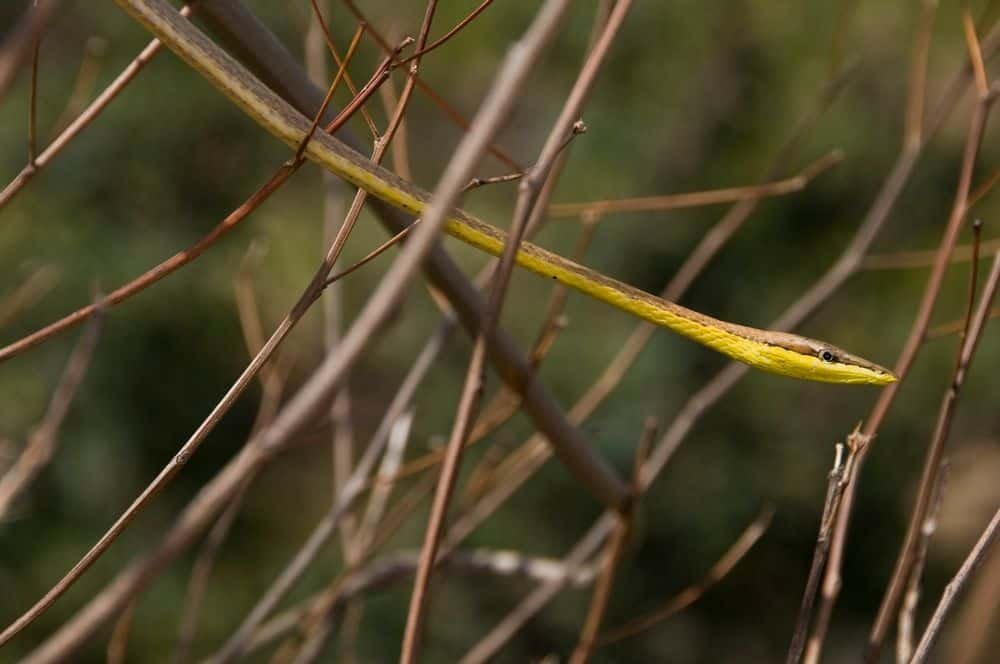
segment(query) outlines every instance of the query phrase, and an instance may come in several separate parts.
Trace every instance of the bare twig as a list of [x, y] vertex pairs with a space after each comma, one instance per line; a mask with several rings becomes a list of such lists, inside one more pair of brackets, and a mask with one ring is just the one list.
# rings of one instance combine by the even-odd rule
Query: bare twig
[[554, 218], [592, 216], [600, 216], [621, 212], [658, 211], [738, 202], [785, 195], [803, 190], [815, 177], [843, 160], [843, 153], [839, 150], [832, 150], [794, 176], [765, 184], [680, 194], [573, 203], [550, 205], [549, 214]]
[[[368, 445], [365, 453], [354, 472], [354, 476], [365, 479], [374, 467], [374, 463], [389, 441], [394, 426], [410, 406], [416, 392], [453, 331], [455, 319], [447, 319], [437, 329], [414, 362], [389, 405], [380, 424]], [[259, 611], [260, 616], [266, 616], [295, 579], [291, 571], [293, 566], [301, 572], [311, 563], [320, 546], [327, 541], [314, 534], [324, 528], [325, 537], [330, 537], [338, 515], [342, 515], [355, 496], [352, 492], [359, 494], [372, 485], [366, 481], [356, 487], [349, 478], [342, 493], [306, 544], [317, 542], [317, 546], [312, 547], [312, 553], [305, 552], [305, 545], [293, 561], [265, 594], [260, 602], [268, 602], [268, 609]], [[316, 613], [325, 614], [328, 620], [332, 617], [331, 612], [342, 589], [342, 584], [339, 579], [326, 594], [317, 601]], [[359, 551], [355, 564], [360, 565], [364, 555], [380, 545], [378, 533], [366, 549]], [[245, 648], [252, 648], [253, 639]], [[325, 638], [318, 633], [315, 638]]]
[[[360, 492], [363, 482], [381, 449], [370, 446], [354, 472], [334, 499], [330, 510], [295, 557], [214, 658], [215, 662], [228, 662], [244, 653], [250, 636], [260, 621], [264, 619], [316, 555], [338, 522]], [[321, 293], [326, 284], [326, 276], [336, 261], [367, 199], [367, 192], [359, 189], [345, 218], [320, 268], [296, 309], [307, 306]], [[403, 91], [399, 103], [386, 131], [376, 143], [372, 159], [376, 164], [382, 159], [400, 123], [413, 90], [412, 75]], [[435, 5], [431, 2], [422, 26], [420, 40], [425, 40]], [[385, 58], [377, 71], [388, 71], [389, 58]], [[348, 368], [344, 366], [338, 379], [342, 383]], [[347, 63], [346, 56], [342, 66]]]
[[480, 187], [488, 185], [505, 183], [518, 181], [523, 177], [524, 173], [511, 173], [497, 176], [483, 177], [476, 177], [471, 179], [464, 189], [467, 192]]
[[29, 109], [27, 145], [28, 167], [33, 170], [37, 154], [37, 95], [38, 71], [41, 36], [40, 34], [35, 40], [32, 53], [29, 88]]
[[[396, 139], [392, 145], [391, 153], [393, 170], [405, 180], [414, 182], [409, 153], [409, 142], [407, 124], [404, 117], [398, 130]], [[381, 99], [387, 115], [391, 115], [392, 111], [398, 103], [398, 97], [395, 91], [391, 76], [379, 90]]]
[[[894, 370], [900, 381], [883, 390], [865, 426], [866, 434], [873, 435], [883, 420], [920, 349], [941, 288], [951, 253], [954, 247], [967, 210], [967, 200], [976, 159], [993, 96], [980, 90], [979, 102], [975, 107], [968, 131], [959, 180], [953, 205], [940, 246], [938, 258], [928, 279], [918, 312], [906, 343]], [[931, 493], [930, 486], [933, 482], [950, 421], [950, 411], [947, 416], [944, 411], [953, 407], [944, 403], [938, 425], [938, 429], [928, 453], [927, 461], [935, 460], [933, 466], [925, 465], [920, 494], [906, 538], [870, 636], [866, 657], [870, 661], [876, 660], [909, 573], [920, 524], [923, 520]], [[848, 508], [843, 520], [848, 520], [853, 491], [849, 488], [845, 494]]]
[[402, 60], [394, 66], [400, 66], [407, 63], [436, 49], [445, 43], [454, 36], [475, 19], [491, 4], [493, 0], [482, 0], [484, 1], [460, 21], [455, 26], [440, 37], [424, 47], [416, 50], [414, 54]]
[[[433, 501], [409, 608], [400, 659], [400, 663], [413, 664], [418, 661], [430, 580], [466, 440], [471, 429], [482, 394], [488, 340], [494, 335], [519, 244], [524, 234], [540, 181], [546, 177], [559, 148], [589, 89], [601, 59], [597, 58], [589, 72], [586, 67], [557, 121], [536, 165], [522, 183], [508, 239], [501, 257], [489, 302], [476, 339]], [[515, 48], [511, 50], [484, 108], [492, 110], [511, 105], [513, 100], [499, 96], [505, 79], [509, 77], [521, 84], [527, 77], [533, 65], [555, 35], [569, 6], [564, 0], [548, 0], [539, 10], [533, 22]], [[566, 120], [568, 112], [573, 111], [573, 118]]]
[[[202, 423], [165, 467], [78, 562], [39, 600], [0, 634], [0, 645], [6, 642], [45, 611], [95, 562], [143, 508], [178, 472], [247, 387], [252, 379], [288, 334], [320, 292], [329, 266], [324, 263], [296, 304], [278, 327], [276, 331]], [[198, 244], [204, 251], [208, 237], [217, 237], [226, 232], [226, 220], [240, 221], [297, 171], [303, 162], [298, 160], [282, 166], [272, 178]], [[135, 284], [155, 281], [159, 275], [168, 273], [192, 259], [182, 253], [162, 264], [131, 284], [115, 291], [123, 297], [134, 291]], [[113, 300], [115, 293], [65, 319], [72, 324], [100, 310], [108, 302]], [[173, 269], [165, 268], [169, 263]]]
[[982, 576], [978, 583], [972, 585], [969, 589], [969, 594], [963, 603], [960, 615], [956, 617], [954, 625], [949, 631], [948, 648], [942, 655], [943, 661], [953, 664], [973, 664], [987, 659], [987, 652], [995, 630], [991, 629], [991, 624], [1000, 609], [1000, 593], [995, 592], [1000, 585], [1000, 556], [994, 553], [984, 558], [985, 568], [981, 571]]
[[[871, 270], [921, 268], [932, 266], [938, 254], [938, 250], [920, 250], [918, 251], [903, 251], [886, 254], [871, 254], [864, 259], [862, 269]], [[972, 260], [972, 244], [956, 246], [950, 259], [951, 264], [963, 262], [968, 262]], [[1000, 247], [1000, 237], [982, 242], [981, 249], [984, 257], [988, 257], [990, 253]]]
[[[384, 513], [394, 483], [380, 482], [373, 487], [368, 504], [361, 522], [356, 544], [360, 550], [364, 551], [369, 549], [375, 537], [377, 527]], [[390, 431], [388, 447], [378, 472], [379, 477], [390, 477], [394, 476], [399, 466], [405, 451], [413, 418], [413, 411], [407, 411], [393, 425]]]
[[[587, 482], [607, 483], [613, 480], [602, 460], [591, 451], [589, 444], [578, 430], [572, 425], [545, 386], [536, 378], [529, 362], [523, 358], [508, 335], [499, 329], [488, 347], [491, 359], [505, 382], [516, 389], [523, 399], [523, 408], [555, 450], [556, 454], [573, 472], [589, 478]], [[234, 11], [220, 13], [214, 17], [216, 27], [239, 44], [268, 83], [287, 96], [296, 107], [315, 111], [323, 94], [308, 82], [293, 59], [270, 32], [235, 0], [210, 0], [213, 5], [225, 5]], [[448, 300], [464, 328], [474, 335], [478, 331], [484, 306], [460, 269], [439, 249], [433, 249], [424, 266], [428, 277], [434, 285]], [[379, 201], [372, 201], [371, 205], [386, 227], [397, 234], [409, 223], [405, 216], [394, 208]], [[547, 197], [547, 190], [543, 189], [541, 199]]]
[[964, 34], [967, 44], [976, 86], [980, 96], [984, 96], [988, 94], [989, 90], [989, 85], [985, 70], [984, 61], [975, 26], [969, 9], [966, 5], [963, 9], [962, 17]]
[[[350, 379], [346, 376], [343, 387], [336, 394], [330, 407], [329, 415], [332, 431], [331, 448], [333, 497], [339, 495], [351, 470], [354, 442], [354, 431], [351, 413]], [[343, 58], [339, 55], [317, 2], [311, 0], [312, 13], [306, 40], [306, 49], [314, 42], [316, 52], [308, 57], [307, 68], [312, 79], [325, 82], [326, 72], [323, 43], [337, 64], [336, 78], [343, 77], [353, 89], [353, 84], [347, 73], [349, 64], [365, 30], [365, 24], [359, 24]], [[352, 217], [336, 213], [341, 206], [337, 200], [338, 182], [334, 176], [325, 172], [320, 175], [324, 190], [322, 223], [324, 247], [334, 247], [353, 223]], [[342, 322], [342, 300], [340, 287], [328, 283], [322, 304], [324, 325], [323, 340], [326, 351], [330, 352], [340, 343]], [[343, 556], [350, 561], [353, 555], [351, 540], [355, 525], [352, 515], [346, 514], [341, 522], [341, 540]], [[363, 104], [360, 109], [373, 137], [377, 138], [379, 132]], [[323, 39], [315, 39], [317, 33]], [[337, 257], [331, 265], [336, 266]], [[335, 82], [330, 89], [337, 87]], [[355, 93], [356, 99], [361, 93]]]
[[[499, 468], [496, 474], [504, 479], [495, 483], [495, 488], [456, 522], [449, 534], [449, 541], [458, 542], [509, 497], [549, 456], [544, 437], [535, 434]], [[711, 229], [661, 292], [661, 298], [677, 301], [708, 263], [750, 216], [759, 201], [747, 200], [736, 205]], [[621, 380], [650, 340], [657, 327], [648, 323], [640, 323], [594, 384], [577, 401], [569, 414], [573, 422], [580, 423], [590, 416]], [[655, 476], [700, 413], [729, 389], [742, 374], [741, 365], [732, 365], [725, 374], [691, 398], [653, 453], [655, 470], [649, 476]], [[772, 160], [764, 179], [773, 179], [790, 157], [799, 140], [841, 89], [844, 80], [842, 76], [830, 81], [812, 107], [802, 118]]]
[[695, 602], [729, 573], [765, 533], [774, 514], [773, 508], [765, 507], [753, 522], [749, 525], [711, 568], [700, 582], [683, 590], [672, 598], [661, 608], [602, 634], [597, 642], [602, 647], [640, 633], [667, 619]]
[[[415, 80], [417, 88], [426, 95], [448, 116], [450, 120], [465, 131], [469, 131], [471, 126], [468, 120], [452, 106], [420, 77], [416, 75]], [[393, 59], [393, 66], [398, 67], [403, 63], [392, 50], [387, 40], [371, 24], [364, 15], [351, 0], [343, 0], [344, 4], [357, 20], [369, 24], [369, 33], [384, 52]], [[517, 171], [523, 170], [518, 164], [505, 153], [492, 144], [486, 150], [492, 155], [509, 167]], [[411, 59], [419, 57], [420, 49], [418, 48], [414, 54], [410, 56]]]
[[[964, 316], [963, 318], [957, 319], [931, 327], [927, 332], [926, 339], [929, 341], [962, 332], [965, 326], [966, 320]], [[992, 319], [1000, 317], [1000, 307], [992, 307], [988, 313], [988, 319]]]
[[910, 101], [907, 105], [904, 118], [904, 127], [903, 144], [914, 148], [922, 142], [923, 136], [926, 76], [928, 59], [937, 6], [936, 0], [922, 0], [918, 25], [914, 44], [908, 83], [910, 94]]
[[[33, 162], [23, 168], [17, 176], [0, 191], [0, 210], [39, 172], [103, 111], [159, 51], [162, 45], [159, 40], [153, 39], [141, 52], [89, 106], [59, 134]], [[38, 5], [38, 13], [47, 11], [52, 12], [60, 3], [56, 0], [46, 0]], [[4, 64], [0, 62], [0, 99], [3, 95]], [[186, 6], [181, 9], [182, 16], [190, 15], [190, 8]]]
[[[178, 664], [188, 661], [190, 649], [196, 632], [201, 605], [216, 558], [242, 506], [243, 498], [250, 485], [249, 478], [234, 496], [228, 506], [213, 526], [200, 550], [193, 566], [184, 603], [173, 661]], [[264, 344], [264, 335], [249, 268], [252, 259], [258, 255], [256, 246], [252, 244], [243, 260], [234, 285], [241, 327], [250, 357], [258, 353]], [[262, 395], [250, 437], [254, 435], [273, 421], [284, 389], [284, 380], [277, 369], [276, 362], [264, 366], [260, 373]]]
[[580, 540], [563, 560], [566, 576], [544, 582], [535, 589], [482, 639], [459, 660], [459, 664], [481, 664], [491, 660], [500, 649], [523, 625], [532, 616], [550, 601], [566, 584], [569, 577], [586, 564], [599, 550], [606, 538], [614, 530], [615, 516], [606, 512], [596, 525]]
[[10, 31], [0, 50], [0, 101], [4, 98], [24, 64], [32, 55], [36, 43], [50, 23], [58, 14], [61, 4], [60, 0], [37, 0], [28, 5], [21, 19]]
[[11, 292], [0, 299], [0, 328], [5, 325], [24, 309], [28, 307], [41, 298], [54, 287], [59, 278], [59, 269], [52, 265], [44, 265], [31, 272], [26, 279]]
[[[582, 588], [592, 584], [599, 570], [592, 564], [569, 569], [561, 560], [524, 555], [520, 552], [507, 550], [473, 549], [450, 552], [437, 563], [450, 572], [477, 575], [488, 574], [503, 577], [517, 577], [537, 582], [562, 581], [573, 587]], [[419, 551], [399, 551], [373, 561], [341, 581], [323, 611], [334, 611], [348, 602], [365, 594], [408, 579], [416, 569], [419, 557]], [[310, 615], [317, 612], [317, 606], [327, 598], [313, 596], [262, 624], [254, 634], [247, 652], [252, 653], [288, 633]]]
[[641, 438], [637, 446], [634, 458], [632, 484], [637, 499], [627, 514], [616, 515], [617, 522], [606, 546], [606, 553], [602, 568], [593, 592], [590, 606], [576, 647], [570, 659], [570, 664], [586, 664], [596, 644], [597, 637], [610, 597], [616, 572], [630, 532], [641, 495], [638, 485], [640, 470], [656, 437], [658, 422], [651, 417], [646, 420]]
[[[970, 127], [958, 190], [951, 217], [940, 244], [939, 254], [929, 279], [910, 333], [895, 367], [896, 376], [905, 377], [920, 347], [960, 225], [967, 204], [962, 191], [967, 192], [967, 177], [971, 177], [972, 166], [968, 161], [975, 155], [978, 142], [976, 127], [985, 121], [985, 106], [981, 102], [976, 108]], [[814, 631], [816, 648], [807, 653], [806, 662], [816, 661], [825, 636], [841, 584], [840, 573], [857, 483], [853, 479], [845, 491], [840, 516], [835, 523], [829, 559], [822, 586], [821, 601]], [[967, 66], [948, 85], [937, 110], [929, 117], [919, 146], [905, 143], [892, 173], [883, 190], [877, 205], [884, 208], [887, 214], [914, 165], [917, 157], [943, 119], [955, 105], [958, 87], [966, 85], [970, 71]], [[900, 383], [896, 383], [882, 391], [863, 427], [865, 435], [875, 434], [894, 400]], [[983, 47], [992, 56], [1000, 40], [995, 29]], [[854, 465], [853, 474], [859, 473], [867, 452]], [[911, 87], [909, 104], [917, 103], [914, 98], [920, 88]], [[859, 263], [860, 255], [854, 257], [852, 271]]]
[[799, 612], [786, 661], [787, 664], [797, 664], [801, 658], [812, 617], [812, 611], [816, 595], [829, 552], [830, 535], [834, 519], [839, 509], [841, 498], [857, 455], [869, 442], [860, 432], [859, 427], [846, 438], [847, 457], [843, 454], [845, 445], [840, 443], [836, 445], [834, 464], [830, 472], [828, 486], [812, 561]]
[[128, 640], [131, 630], [134, 615], [135, 603], [131, 602], [121, 614], [113, 629], [107, 648], [107, 664], [124, 664], [127, 660], [127, 650]]
[[[315, 0], [310, 0], [312, 11], [312, 21], [310, 21], [310, 32], [315, 25], [323, 39], [338, 68], [344, 70], [345, 82], [353, 98], [362, 96], [346, 68], [348, 58], [341, 58], [335, 46], [334, 41], [319, 6]], [[203, 0], [202, 7], [210, 12], [213, 10], [231, 13], [242, 10], [242, 3], [237, 0]], [[360, 112], [374, 140], [378, 138], [379, 132], [368, 110], [362, 104]], [[316, 81], [316, 76], [310, 72], [309, 76], [318, 85], [323, 85], [325, 81], [325, 76]], [[363, 31], [368, 28], [364, 21], [359, 21], [358, 28]], [[313, 57], [314, 65], [318, 59]]]
[[932, 438], [927, 451], [918, 492], [905, 538], [899, 553], [893, 575], [882, 602], [878, 616], [870, 637], [866, 657], [871, 661], [875, 661], [888, 628], [888, 614], [896, 611], [908, 578], [912, 573], [921, 538], [921, 531], [931, 506], [936, 484], [959, 396], [984, 328], [1000, 276], [1000, 252], [997, 251], [974, 318], [970, 315], [967, 334], [963, 338], [951, 382], [943, 398]]
[[907, 664], [911, 660], [914, 650], [914, 625], [921, 592], [921, 581], [931, 538], [936, 530], [938, 515], [941, 505], [948, 468], [947, 462], [943, 460], [934, 484], [934, 496], [932, 500], [932, 507], [922, 525], [920, 541], [918, 545], [914, 564], [908, 580], [907, 588], [902, 601], [897, 620], [896, 664]]
[[362, 258], [352, 265], [339, 272], [329, 276], [326, 280], [324, 286], [328, 287], [369, 263], [390, 248], [394, 246], [403, 240], [418, 226], [419, 220], [405, 228], [381, 244]]
[[83, 112], [86, 107], [86, 101], [91, 95], [99, 73], [101, 60], [107, 49], [107, 43], [103, 38], [94, 36], [88, 39], [85, 44], [82, 59], [72, 89], [65, 106], [50, 130], [50, 135], [57, 135], [63, 131], [65, 127]]
[[[918, 146], [904, 146], [863, 222], [842, 254], [822, 277], [780, 317], [770, 327], [777, 329], [788, 329], [799, 324], [829, 299], [857, 269], [862, 257], [885, 223], [923, 148], [954, 107], [960, 91], [968, 82], [968, 70], [958, 72], [945, 86], [939, 102], [928, 119], [923, 142]], [[731, 389], [748, 370], [743, 365], [731, 364], [689, 399], [660, 440], [644, 470], [643, 483], [648, 484], [657, 476], [701, 415]], [[671, 284], [671, 288], [683, 291], [708, 259], [735, 230], [753, 207], [754, 201], [740, 203], [705, 239], [706, 252], [696, 250]], [[599, 403], [634, 359], [646, 340], [639, 338], [634, 346], [626, 346], [594, 387], [570, 412], [576, 422]], [[459, 541], [511, 494], [526, 477], [526, 473], [515, 479], [509, 478], [454, 525], [449, 533], [449, 541]], [[535, 611], [545, 604], [559, 589], [549, 587], [528, 598], [516, 614], [512, 614], [477, 647], [477, 652], [492, 652]], [[606, 515], [588, 531], [587, 538], [610, 532], [612, 520]], [[540, 455], [536, 450], [529, 458], [536, 468], [545, 457], [543, 447]], [[1000, 39], [994, 33], [988, 41], [988, 51], [994, 54]], [[829, 609], [832, 605], [824, 588], [824, 608]], [[822, 103], [816, 106], [821, 109], [826, 105]]]
[[51, 398], [44, 416], [29, 438], [23, 450], [14, 463], [0, 478], [0, 523], [4, 520], [13, 502], [30, 484], [55, 453], [60, 429], [90, 364], [100, 333], [100, 319], [96, 319], [85, 329], [73, 350]]
[[996, 540], [1000, 524], [1000, 509], [998, 509], [979, 539], [954, 577], [947, 586], [912, 659], [910, 664], [922, 664], [926, 659], [936, 640], [943, 622], [953, 606], [956, 599], [968, 584], [971, 577], [982, 563]]

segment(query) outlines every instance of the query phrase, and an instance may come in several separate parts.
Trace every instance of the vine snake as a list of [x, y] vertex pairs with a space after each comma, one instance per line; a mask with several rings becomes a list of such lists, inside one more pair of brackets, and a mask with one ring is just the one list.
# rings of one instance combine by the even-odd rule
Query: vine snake
[[[897, 378], [887, 369], [830, 344], [794, 334], [759, 329], [722, 321], [650, 294], [527, 242], [521, 244], [515, 259], [519, 265], [539, 275], [556, 280], [580, 292], [674, 332], [754, 368], [789, 377], [829, 383], [886, 385]], [[265, 129], [290, 146], [297, 147], [308, 133], [310, 122], [267, 87], [166, 3], [158, 0], [139, 2], [119, 0], [119, 4]], [[419, 216], [429, 202], [429, 194], [348, 148], [331, 135], [320, 132], [311, 137], [304, 155], [324, 168], [394, 206]], [[493, 256], [503, 253], [506, 233], [456, 208], [445, 222], [444, 232]]]

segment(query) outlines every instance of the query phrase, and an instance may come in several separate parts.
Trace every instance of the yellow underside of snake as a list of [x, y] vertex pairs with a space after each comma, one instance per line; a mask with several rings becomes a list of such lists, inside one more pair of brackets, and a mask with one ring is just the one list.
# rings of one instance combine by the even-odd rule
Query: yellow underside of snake
[[[672, 331], [745, 364], [772, 373], [802, 379], [832, 383], [885, 385], [897, 379], [889, 370], [824, 342], [792, 334], [747, 327], [718, 320], [662, 299], [526, 242], [522, 244], [516, 256], [517, 264], [544, 277], [553, 278], [578, 291]], [[292, 147], [298, 147], [309, 129], [310, 121], [287, 104], [162, 0], [118, 0], [119, 4], [149, 28], [164, 43], [211, 82], [268, 131]], [[317, 133], [310, 141], [305, 154], [309, 159], [388, 203], [416, 215], [422, 214], [430, 195], [360, 155], [329, 135]], [[501, 255], [507, 237], [503, 231], [457, 209], [448, 217], [443, 230], [457, 239], [493, 255]]]

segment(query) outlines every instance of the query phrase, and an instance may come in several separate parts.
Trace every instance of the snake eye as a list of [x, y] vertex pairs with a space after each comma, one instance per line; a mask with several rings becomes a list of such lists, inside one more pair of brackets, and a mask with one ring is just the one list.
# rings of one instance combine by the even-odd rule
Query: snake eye
[[830, 363], [835, 362], [837, 358], [831, 351], [827, 350], [822, 350], [819, 354], [820, 359], [825, 362]]

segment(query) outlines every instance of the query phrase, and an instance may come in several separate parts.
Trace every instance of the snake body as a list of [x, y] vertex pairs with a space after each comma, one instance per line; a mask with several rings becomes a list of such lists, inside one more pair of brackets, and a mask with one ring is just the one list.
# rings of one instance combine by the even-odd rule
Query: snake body
[[[755, 368], [790, 377], [830, 383], [885, 385], [897, 379], [889, 370], [828, 343], [793, 334], [753, 328], [722, 321], [652, 295], [525, 241], [515, 256], [518, 264], [536, 274], [557, 280], [578, 291], [658, 325]], [[311, 122], [273, 92], [163, 0], [118, 0], [119, 4], [265, 129], [295, 149], [309, 132]], [[388, 203], [414, 215], [420, 215], [429, 203], [429, 194], [369, 160], [326, 133], [313, 134], [304, 154], [315, 163]], [[501, 255], [507, 238], [505, 232], [456, 208], [445, 222], [445, 233], [492, 255]]]

